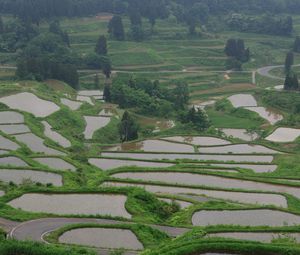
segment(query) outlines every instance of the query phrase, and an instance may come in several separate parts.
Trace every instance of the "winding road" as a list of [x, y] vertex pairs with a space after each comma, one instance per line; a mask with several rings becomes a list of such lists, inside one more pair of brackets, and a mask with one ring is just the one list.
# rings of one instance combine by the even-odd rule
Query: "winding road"
[[[8, 237], [18, 240], [27, 240], [48, 243], [44, 238], [47, 234], [64, 227], [68, 225], [76, 224], [95, 223], [95, 224], [108, 225], [125, 224], [123, 223], [133, 224], [133, 222], [127, 222], [105, 219], [74, 218], [43, 218], [24, 222], [20, 223], [0, 218], [0, 227], [4, 229], [8, 233]], [[185, 233], [190, 230], [187, 228], [179, 228], [166, 226], [156, 225], [150, 225], [150, 226], [168, 234], [171, 237], [176, 237]], [[98, 253], [102, 255], [108, 255], [110, 251], [107, 249], [97, 249]], [[127, 251], [124, 255], [132, 255], [137, 254], [137, 251]]]
[[[265, 77], [271, 78], [274, 79], [285, 80], [284, 78], [280, 77], [270, 74], [271, 71], [277, 68], [284, 68], [284, 65], [276, 65], [274, 66], [268, 66], [257, 69], [257, 71], [256, 72], [261, 75]], [[293, 67], [299, 67], [300, 65], [300, 64], [296, 64], [298, 65], [293, 65]]]

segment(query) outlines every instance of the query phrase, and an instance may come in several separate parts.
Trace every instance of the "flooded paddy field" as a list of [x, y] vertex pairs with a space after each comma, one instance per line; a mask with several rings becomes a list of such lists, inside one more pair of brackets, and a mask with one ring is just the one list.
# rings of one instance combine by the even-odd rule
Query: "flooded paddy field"
[[64, 160], [59, 158], [50, 157], [48, 158], [34, 158], [34, 160], [53, 169], [58, 170], [69, 170], [74, 171], [76, 170], [75, 166], [69, 163]]
[[84, 133], [85, 140], [86, 139], [92, 139], [95, 131], [104, 127], [109, 124], [109, 123], [111, 119], [110, 117], [92, 116], [84, 116], [84, 118], [86, 122], [86, 127]]
[[232, 129], [226, 128], [228, 129], [221, 129], [221, 130], [226, 136], [240, 139], [246, 141], [253, 141], [259, 138], [258, 134], [254, 132], [249, 132], [245, 129]]
[[23, 182], [28, 180], [35, 183], [47, 184], [50, 183], [54, 185], [55, 186], [62, 186], [62, 176], [57, 174], [44, 172], [41, 171], [25, 170], [1, 169], [0, 170], [0, 180], [4, 182], [12, 182], [16, 184], [22, 184]]
[[65, 148], [69, 147], [71, 146], [71, 142], [67, 139], [57, 132], [52, 130], [52, 129], [51, 125], [47, 122], [46, 121], [42, 121], [43, 126], [44, 124], [45, 131], [44, 129], [44, 134], [45, 136], [59, 144], [61, 146]]
[[[41, 99], [35, 95], [31, 93], [25, 92], [17, 94], [1, 98], [0, 97], [0, 102], [6, 105], [10, 108], [13, 109], [27, 112], [32, 114], [36, 117], [46, 117], [59, 110], [60, 109], [57, 105], [52, 102]], [[38, 105], [40, 107], [35, 107]]]
[[108, 215], [112, 216], [117, 217], [131, 218], [131, 215], [127, 212], [125, 208], [125, 203], [128, 197], [121, 195], [93, 194], [52, 194], [54, 195], [33, 193], [31, 194], [26, 194], [8, 203], [11, 206], [15, 208], [19, 208], [25, 211], [34, 212], [41, 212], [54, 214], [59, 215]]
[[283, 226], [300, 225], [300, 216], [289, 213], [279, 211], [264, 209], [259, 209], [257, 210], [234, 210], [210, 211], [206, 210], [200, 211], [195, 213], [192, 218], [192, 222], [194, 226], [224, 225], [229, 225], [252, 226]]
[[83, 103], [81, 102], [68, 99], [64, 98], [61, 98], [61, 103], [66, 106], [68, 106], [71, 110], [75, 111], [79, 109]]
[[300, 188], [288, 186], [267, 183], [252, 181], [235, 179], [231, 178], [227, 178], [216, 176], [211, 175], [195, 174], [188, 173], [170, 172], [129, 172], [125, 173], [121, 173], [113, 174], [112, 177], [123, 179], [128, 179], [146, 181], [162, 182], [172, 184], [190, 185], [199, 186], [207, 186], [216, 188], [233, 189], [237, 189], [261, 191], [281, 193], [287, 193], [295, 196], [300, 198]]
[[46, 146], [45, 144], [44, 146], [44, 140], [41, 138], [32, 133], [28, 133], [28, 134], [15, 135], [15, 138], [20, 142], [24, 143], [28, 148], [34, 152], [39, 153], [43, 153], [47, 155], [64, 155], [64, 153]]
[[95, 158], [91, 158], [90, 160], [89, 158], [89, 163], [98, 167], [103, 170], [108, 170], [121, 167], [131, 166], [140, 167], [159, 168], [165, 168], [170, 167], [176, 165], [174, 164], [163, 163], [157, 162], [135, 161], [131, 160], [121, 160], [113, 159]]
[[169, 160], [184, 159], [188, 160], [209, 161], [227, 161], [259, 163], [270, 163], [274, 160], [273, 156], [249, 155], [214, 155], [192, 154], [167, 154], [159, 153], [161, 154], [147, 153], [128, 153], [108, 152], [104, 152], [100, 154], [104, 157], [125, 158], [139, 159], [146, 160], [161, 160], [165, 159]]
[[296, 140], [300, 135], [300, 129], [286, 128], [278, 128], [270, 135], [266, 138], [264, 139], [274, 142], [281, 142], [283, 143], [288, 142], [292, 142]]
[[11, 111], [3, 111], [1, 112], [0, 113], [0, 124], [20, 124], [24, 123], [24, 116], [21, 114], [17, 112]]
[[29, 165], [21, 159], [16, 157], [10, 156], [8, 157], [1, 157], [0, 160], [0, 164], [1, 166], [5, 166], [12, 165], [10, 166], [24, 167]]
[[81, 245], [101, 248], [118, 249], [138, 250], [142, 250], [143, 246], [132, 231], [124, 229], [95, 228], [83, 228], [71, 230], [65, 233], [58, 238], [60, 243]]
[[6, 125], [0, 125], [0, 131], [1, 131], [6, 134], [9, 135], [19, 134], [26, 133], [30, 132], [30, 130], [26, 125], [22, 124], [10, 124]]
[[178, 142], [187, 143], [199, 146], [209, 146], [226, 145], [231, 144], [231, 142], [223, 139], [214, 137], [196, 136], [174, 136], [172, 137], [165, 137], [162, 139]]
[[221, 199], [233, 201], [241, 203], [253, 204], [268, 205], [273, 205], [286, 208], [287, 206], [287, 202], [285, 197], [281, 195], [274, 194], [254, 193], [249, 193], [226, 191], [215, 190], [197, 189], [187, 188], [167, 186], [163, 186], [147, 184], [129, 183], [116, 182], [110, 181], [112, 182], [106, 182], [103, 184], [104, 186], [123, 187], [139, 187], [143, 188], [148, 191], [154, 193], [158, 193], [177, 195], [191, 194], [198, 195], [202, 195], [210, 197], [217, 199]]
[[16, 143], [0, 135], [0, 149], [9, 150], [16, 150], [20, 148], [20, 146]]

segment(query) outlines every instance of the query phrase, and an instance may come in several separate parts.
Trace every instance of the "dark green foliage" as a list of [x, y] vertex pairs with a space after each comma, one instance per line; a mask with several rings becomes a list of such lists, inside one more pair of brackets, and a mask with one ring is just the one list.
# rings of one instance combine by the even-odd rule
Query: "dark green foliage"
[[111, 102], [111, 88], [110, 84], [105, 84], [104, 88], [103, 95], [105, 102]]
[[250, 52], [249, 48], [246, 49], [245, 47], [244, 40], [240, 39], [228, 39], [228, 40], [225, 47], [225, 52], [228, 57], [233, 57], [237, 59], [237, 60], [241, 62], [245, 62], [249, 61], [250, 56]]
[[95, 48], [95, 52], [99, 55], [107, 55], [108, 51], [107, 50], [107, 40], [105, 36], [103, 35], [101, 35], [98, 40]]
[[96, 53], [91, 53], [87, 55], [83, 60], [85, 67], [92, 69], [101, 69], [103, 73], [108, 78], [110, 77], [112, 69], [111, 64], [111, 62], [108, 56], [103, 56], [99, 55]]
[[124, 28], [122, 20], [123, 19], [119, 16], [115, 15], [110, 21], [108, 25], [108, 32], [112, 38], [116, 40], [121, 41], [125, 40], [125, 35]]
[[139, 42], [139, 41], [143, 41], [144, 37], [145, 37], [142, 25], [132, 25], [131, 28], [130, 32], [130, 36], [132, 39], [133, 40]]
[[293, 51], [299, 53], [300, 51], [300, 36], [297, 36], [295, 39], [293, 47]]
[[163, 201], [158, 200], [153, 194], [149, 193], [142, 189], [137, 188], [128, 194], [128, 203], [130, 203], [132, 208], [135, 212], [146, 219], [147, 218], [154, 218], [153, 220], [157, 221], [158, 222], [164, 222], [175, 213], [180, 210], [180, 207], [176, 204], [175, 203], [169, 204]]
[[61, 80], [67, 83], [77, 90], [78, 86], [78, 75], [77, 70], [74, 64], [77, 62], [75, 57], [62, 40], [58, 35], [51, 33], [46, 33], [39, 36], [30, 41], [26, 48], [22, 52], [18, 60], [17, 66], [18, 68], [16, 73], [18, 78], [23, 79], [35, 79], [40, 81], [47, 79], [56, 79]]
[[53, 245], [47, 245], [39, 243], [27, 242], [23, 242], [12, 240], [7, 240], [3, 241], [0, 241], [0, 254], [3, 255], [67, 255], [65, 254], [72, 255], [95, 255], [95, 253], [81, 248], [74, 249], [69, 247], [69, 248], [58, 247]]
[[180, 114], [180, 119], [182, 123], [188, 124], [188, 123], [192, 124], [195, 129], [201, 131], [202, 131], [208, 128], [210, 125], [207, 114], [202, 110], [201, 109], [197, 109], [197, 110], [193, 107], [187, 112], [185, 111]]
[[100, 83], [98, 74], [96, 74], [94, 80], [94, 88], [96, 89], [100, 89]]
[[299, 88], [299, 83], [297, 75], [293, 73], [288, 73], [285, 80], [284, 87], [285, 90], [298, 90]]
[[285, 71], [287, 75], [291, 70], [291, 68], [294, 63], [294, 53], [292, 52], [288, 52], [286, 56], [285, 63]]
[[111, 72], [112, 71], [111, 62], [109, 58], [104, 56], [101, 59], [101, 68], [103, 72], [103, 74], [107, 77], [105, 78], [110, 78]]
[[68, 33], [62, 30], [60, 24], [58, 20], [54, 20], [56, 21], [51, 22], [49, 26], [49, 32], [57, 35], [61, 37], [61, 39], [65, 42], [68, 47], [70, 47], [70, 43]]
[[0, 34], [3, 34], [4, 32], [4, 25], [3, 20], [1, 15], [0, 18]]
[[226, 62], [225, 66], [226, 70], [242, 70], [242, 62], [233, 57], [229, 57], [226, 61]]
[[275, 35], [288, 36], [292, 35], [293, 29], [293, 20], [291, 16], [281, 17], [277, 17], [269, 15], [265, 15], [261, 17], [256, 17], [248, 16], [241, 14], [233, 14], [228, 21], [228, 26], [233, 30], [244, 32], [258, 33]]
[[176, 87], [173, 92], [174, 96], [174, 103], [177, 110], [179, 110], [184, 109], [189, 100], [189, 89], [187, 84], [185, 83], [178, 83], [177, 82]]
[[126, 111], [125, 111], [122, 118], [121, 122], [119, 126], [119, 130], [120, 138], [121, 142], [125, 142], [133, 140], [136, 140], [138, 137], [138, 128], [139, 128], [136, 122], [130, 114]]

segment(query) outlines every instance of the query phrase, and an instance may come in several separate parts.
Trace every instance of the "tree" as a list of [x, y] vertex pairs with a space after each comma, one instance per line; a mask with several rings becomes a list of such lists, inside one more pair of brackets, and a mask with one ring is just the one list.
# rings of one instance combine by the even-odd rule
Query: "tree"
[[111, 102], [111, 89], [110, 84], [105, 84], [104, 88], [103, 95], [105, 102]]
[[125, 40], [125, 35], [124, 28], [122, 20], [123, 19], [119, 16], [115, 15], [110, 21], [108, 25], [108, 32], [112, 38], [117, 40], [121, 41]]
[[95, 89], [100, 89], [100, 83], [98, 74], [96, 74], [94, 80], [94, 85]]
[[284, 90], [299, 90], [299, 83], [298, 78], [296, 74], [290, 72], [290, 73], [287, 74], [286, 77], [284, 85]]
[[49, 26], [49, 32], [54, 34], [59, 35], [66, 44], [69, 48], [70, 46], [70, 42], [69, 38], [68, 33], [62, 30], [60, 24], [58, 20], [54, 20], [56, 21], [51, 22]]
[[110, 78], [112, 69], [111, 64], [111, 62], [109, 58], [107, 57], [102, 57], [101, 60], [101, 67], [103, 74], [107, 77], [105, 78]]
[[95, 52], [99, 55], [107, 55], [108, 51], [107, 50], [107, 40], [105, 36], [104, 35], [100, 35], [99, 39], [98, 40], [95, 48]]
[[173, 92], [174, 94], [175, 99], [174, 101], [176, 109], [184, 109], [186, 104], [188, 103], [189, 99], [189, 89], [187, 84], [185, 83], [178, 83], [176, 86], [176, 87]]
[[144, 33], [143, 29], [141, 25], [132, 25], [131, 28], [131, 36], [133, 40], [139, 42], [139, 41], [143, 41], [144, 37]]
[[293, 47], [293, 51], [299, 53], [300, 51], [300, 36], [297, 36], [295, 39], [295, 41]]
[[135, 4], [131, 5], [130, 5], [128, 9], [129, 16], [131, 24], [132, 25], [141, 26], [142, 24], [142, 18], [141, 14], [139, 10], [136, 6]]
[[250, 57], [250, 51], [248, 47], [246, 50], [244, 40], [240, 39], [234, 39], [230, 38], [232, 39], [228, 39], [224, 50], [227, 56], [236, 58], [237, 60], [244, 63], [245, 62], [249, 61]]
[[286, 74], [290, 72], [291, 70], [291, 68], [294, 63], [294, 53], [292, 52], [288, 52], [286, 56], [285, 63], [285, 70]]
[[121, 122], [119, 125], [119, 130], [120, 138], [121, 142], [125, 142], [133, 140], [136, 140], [138, 137], [138, 126], [137, 124], [130, 114], [126, 111], [125, 111], [122, 118]]

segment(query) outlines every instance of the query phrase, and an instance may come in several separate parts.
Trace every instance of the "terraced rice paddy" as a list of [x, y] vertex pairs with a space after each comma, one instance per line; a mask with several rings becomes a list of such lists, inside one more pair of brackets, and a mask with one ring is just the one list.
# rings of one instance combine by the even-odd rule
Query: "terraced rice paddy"
[[176, 143], [172, 143], [167, 141], [155, 140], [144, 140], [146, 141], [131, 143], [125, 143], [110, 149], [112, 151], [138, 151], [140, 150], [148, 152], [180, 152], [191, 153], [195, 151], [193, 147], [189, 145], [182, 144]]
[[84, 116], [84, 118], [86, 122], [86, 127], [84, 133], [85, 140], [86, 139], [92, 139], [93, 137], [94, 132], [108, 125], [111, 119], [110, 117], [92, 116]]
[[214, 137], [206, 137], [188, 136], [175, 136], [173, 137], [166, 137], [162, 139], [164, 139], [177, 142], [187, 143], [199, 146], [208, 146], [227, 145], [232, 143], [226, 140]]
[[284, 117], [280, 114], [271, 110], [272, 109], [267, 109], [264, 107], [245, 107], [245, 109], [258, 113], [258, 115], [264, 119], [265, 119], [272, 125], [273, 125], [282, 120], [283, 118]]
[[276, 239], [283, 238], [290, 238], [296, 240], [299, 244], [300, 240], [300, 233], [286, 233], [282, 232], [277, 233], [267, 232], [231, 232], [227, 233], [221, 233], [209, 234], [208, 237], [218, 237], [234, 239], [247, 240], [261, 242], [269, 243]]
[[147, 184], [129, 183], [124, 183], [115, 181], [117, 182], [106, 182], [102, 185], [110, 186], [123, 187], [139, 187], [143, 188], [148, 191], [154, 193], [159, 193], [177, 195], [191, 194], [198, 195], [202, 195], [217, 199], [221, 199], [233, 201], [241, 203], [251, 204], [270, 205], [274, 205], [280, 207], [287, 207], [287, 202], [285, 197], [281, 195], [272, 194], [256, 193], [249, 193], [226, 191], [214, 190], [198, 189], [186, 188], [170, 186], [164, 186]]
[[142, 250], [143, 246], [138, 240], [134, 233], [132, 231], [123, 229], [96, 228], [95, 228], [80, 228], [82, 229], [77, 229], [69, 231], [65, 233], [59, 238], [59, 242], [63, 243], [81, 245], [101, 248], [118, 249], [138, 250]]
[[221, 130], [226, 136], [240, 139], [246, 141], [253, 141], [257, 139], [258, 139], [258, 134], [254, 132], [249, 132], [245, 129], [221, 129]]
[[204, 153], [226, 154], [230, 153], [231, 154], [276, 154], [281, 152], [276, 151], [260, 145], [237, 144], [236, 144], [235, 145], [231, 145], [216, 147], [206, 147], [208, 148], [199, 147], [198, 149], [200, 153]]
[[0, 149], [9, 150], [16, 150], [21, 147], [16, 143], [0, 135]]
[[28, 180], [34, 183], [48, 184], [49, 183], [53, 184], [55, 186], [62, 186], [62, 176], [52, 173], [38, 171], [28, 170], [22, 170], [4, 169], [0, 169], [0, 180], [4, 182], [12, 182], [16, 184], [21, 184], [24, 182], [28, 181]]
[[78, 101], [85, 102], [91, 105], [94, 105], [93, 100], [92, 102], [91, 97], [86, 96], [82, 96], [78, 95], [76, 99]]
[[268, 165], [248, 164], [209, 164], [209, 165], [217, 167], [235, 168], [249, 169], [255, 172], [256, 173], [262, 173], [273, 172], [277, 169], [277, 165]]
[[0, 164], [1, 166], [5, 166], [12, 165], [10, 166], [24, 167], [29, 165], [21, 159], [16, 157], [10, 156], [8, 157], [4, 157], [0, 158]]
[[255, 98], [252, 95], [248, 94], [237, 94], [228, 98], [228, 99], [232, 104], [235, 108], [244, 107], [255, 107], [257, 106], [257, 102]]
[[1, 98], [0, 97], [0, 102], [8, 106], [9, 108], [22, 111], [28, 112], [32, 114], [36, 117], [46, 117], [59, 110], [60, 109], [57, 105], [52, 102], [44, 100], [39, 98], [35, 95], [31, 93], [25, 92], [18, 94]]
[[288, 142], [292, 142], [296, 140], [300, 135], [300, 129], [286, 128], [277, 128], [272, 134], [265, 138], [267, 140], [274, 142], [281, 142], [283, 143]]
[[17, 112], [11, 111], [0, 111], [0, 124], [19, 124], [24, 123], [24, 116], [21, 114]]
[[15, 138], [20, 142], [25, 144], [28, 148], [34, 152], [39, 153], [43, 153], [47, 155], [64, 155], [64, 153], [60, 151], [53, 149], [44, 145], [44, 140], [41, 138], [32, 133], [28, 133], [28, 134], [15, 135]]
[[68, 107], [72, 110], [75, 111], [79, 109], [81, 107], [82, 103], [82, 102], [72, 100], [64, 98], [61, 98], [61, 103]]
[[249, 155], [215, 155], [193, 154], [169, 154], [137, 153], [126, 153], [108, 152], [104, 152], [100, 154], [104, 157], [119, 158], [127, 158], [145, 160], [161, 160], [166, 159], [171, 160], [184, 159], [188, 160], [205, 161], [227, 161], [259, 163], [270, 163], [274, 160], [273, 156]]
[[237, 210], [231, 211], [227, 210], [219, 211], [209, 211], [205, 210], [197, 212], [193, 215], [192, 220], [193, 225], [197, 226], [220, 225], [229, 225], [252, 226], [283, 226], [300, 225], [300, 216], [289, 213], [273, 210], [261, 209], [259, 210]]
[[239, 189], [251, 191], [260, 191], [280, 193], [287, 193], [299, 198], [300, 198], [300, 188], [274, 184], [259, 182], [229, 178], [222, 177], [209, 175], [197, 174], [186, 173], [172, 172], [129, 172], [125, 173], [112, 174], [112, 177], [123, 179], [139, 180], [143, 181], [162, 182], [172, 184], [190, 185], [229, 189]]
[[9, 205], [15, 208], [20, 208], [25, 211], [34, 212], [39, 212], [50, 213], [58, 215], [108, 215], [118, 217], [131, 218], [131, 215], [127, 212], [125, 208], [125, 203], [128, 197], [121, 195], [90, 194], [56, 194], [52, 195], [42, 194], [26, 194], [10, 202], [9, 201]]
[[69, 170], [74, 171], [76, 170], [75, 166], [67, 162], [66, 161], [59, 158], [50, 157], [48, 158], [34, 158], [34, 160], [40, 163], [49, 167], [50, 168], [57, 170]]
[[158, 168], [165, 168], [170, 167], [175, 165], [173, 164], [164, 163], [154, 162], [137, 161], [129, 160], [124, 160], [110, 159], [98, 158], [100, 159], [94, 158], [90, 159], [89, 158], [89, 163], [98, 167], [103, 170], [108, 170], [117, 168], [121, 167], [132, 166], [139, 167]]
[[44, 121], [42, 121], [42, 125], [43, 124], [45, 129], [44, 134], [46, 136], [51, 139], [57, 143], [61, 146], [65, 148], [70, 147], [71, 145], [70, 141], [68, 140], [60, 134], [55, 131], [53, 131], [51, 126], [48, 122]]
[[0, 125], [0, 131], [8, 135], [19, 134], [26, 133], [30, 132], [30, 130], [26, 125], [22, 124], [13, 124], [9, 125]]

